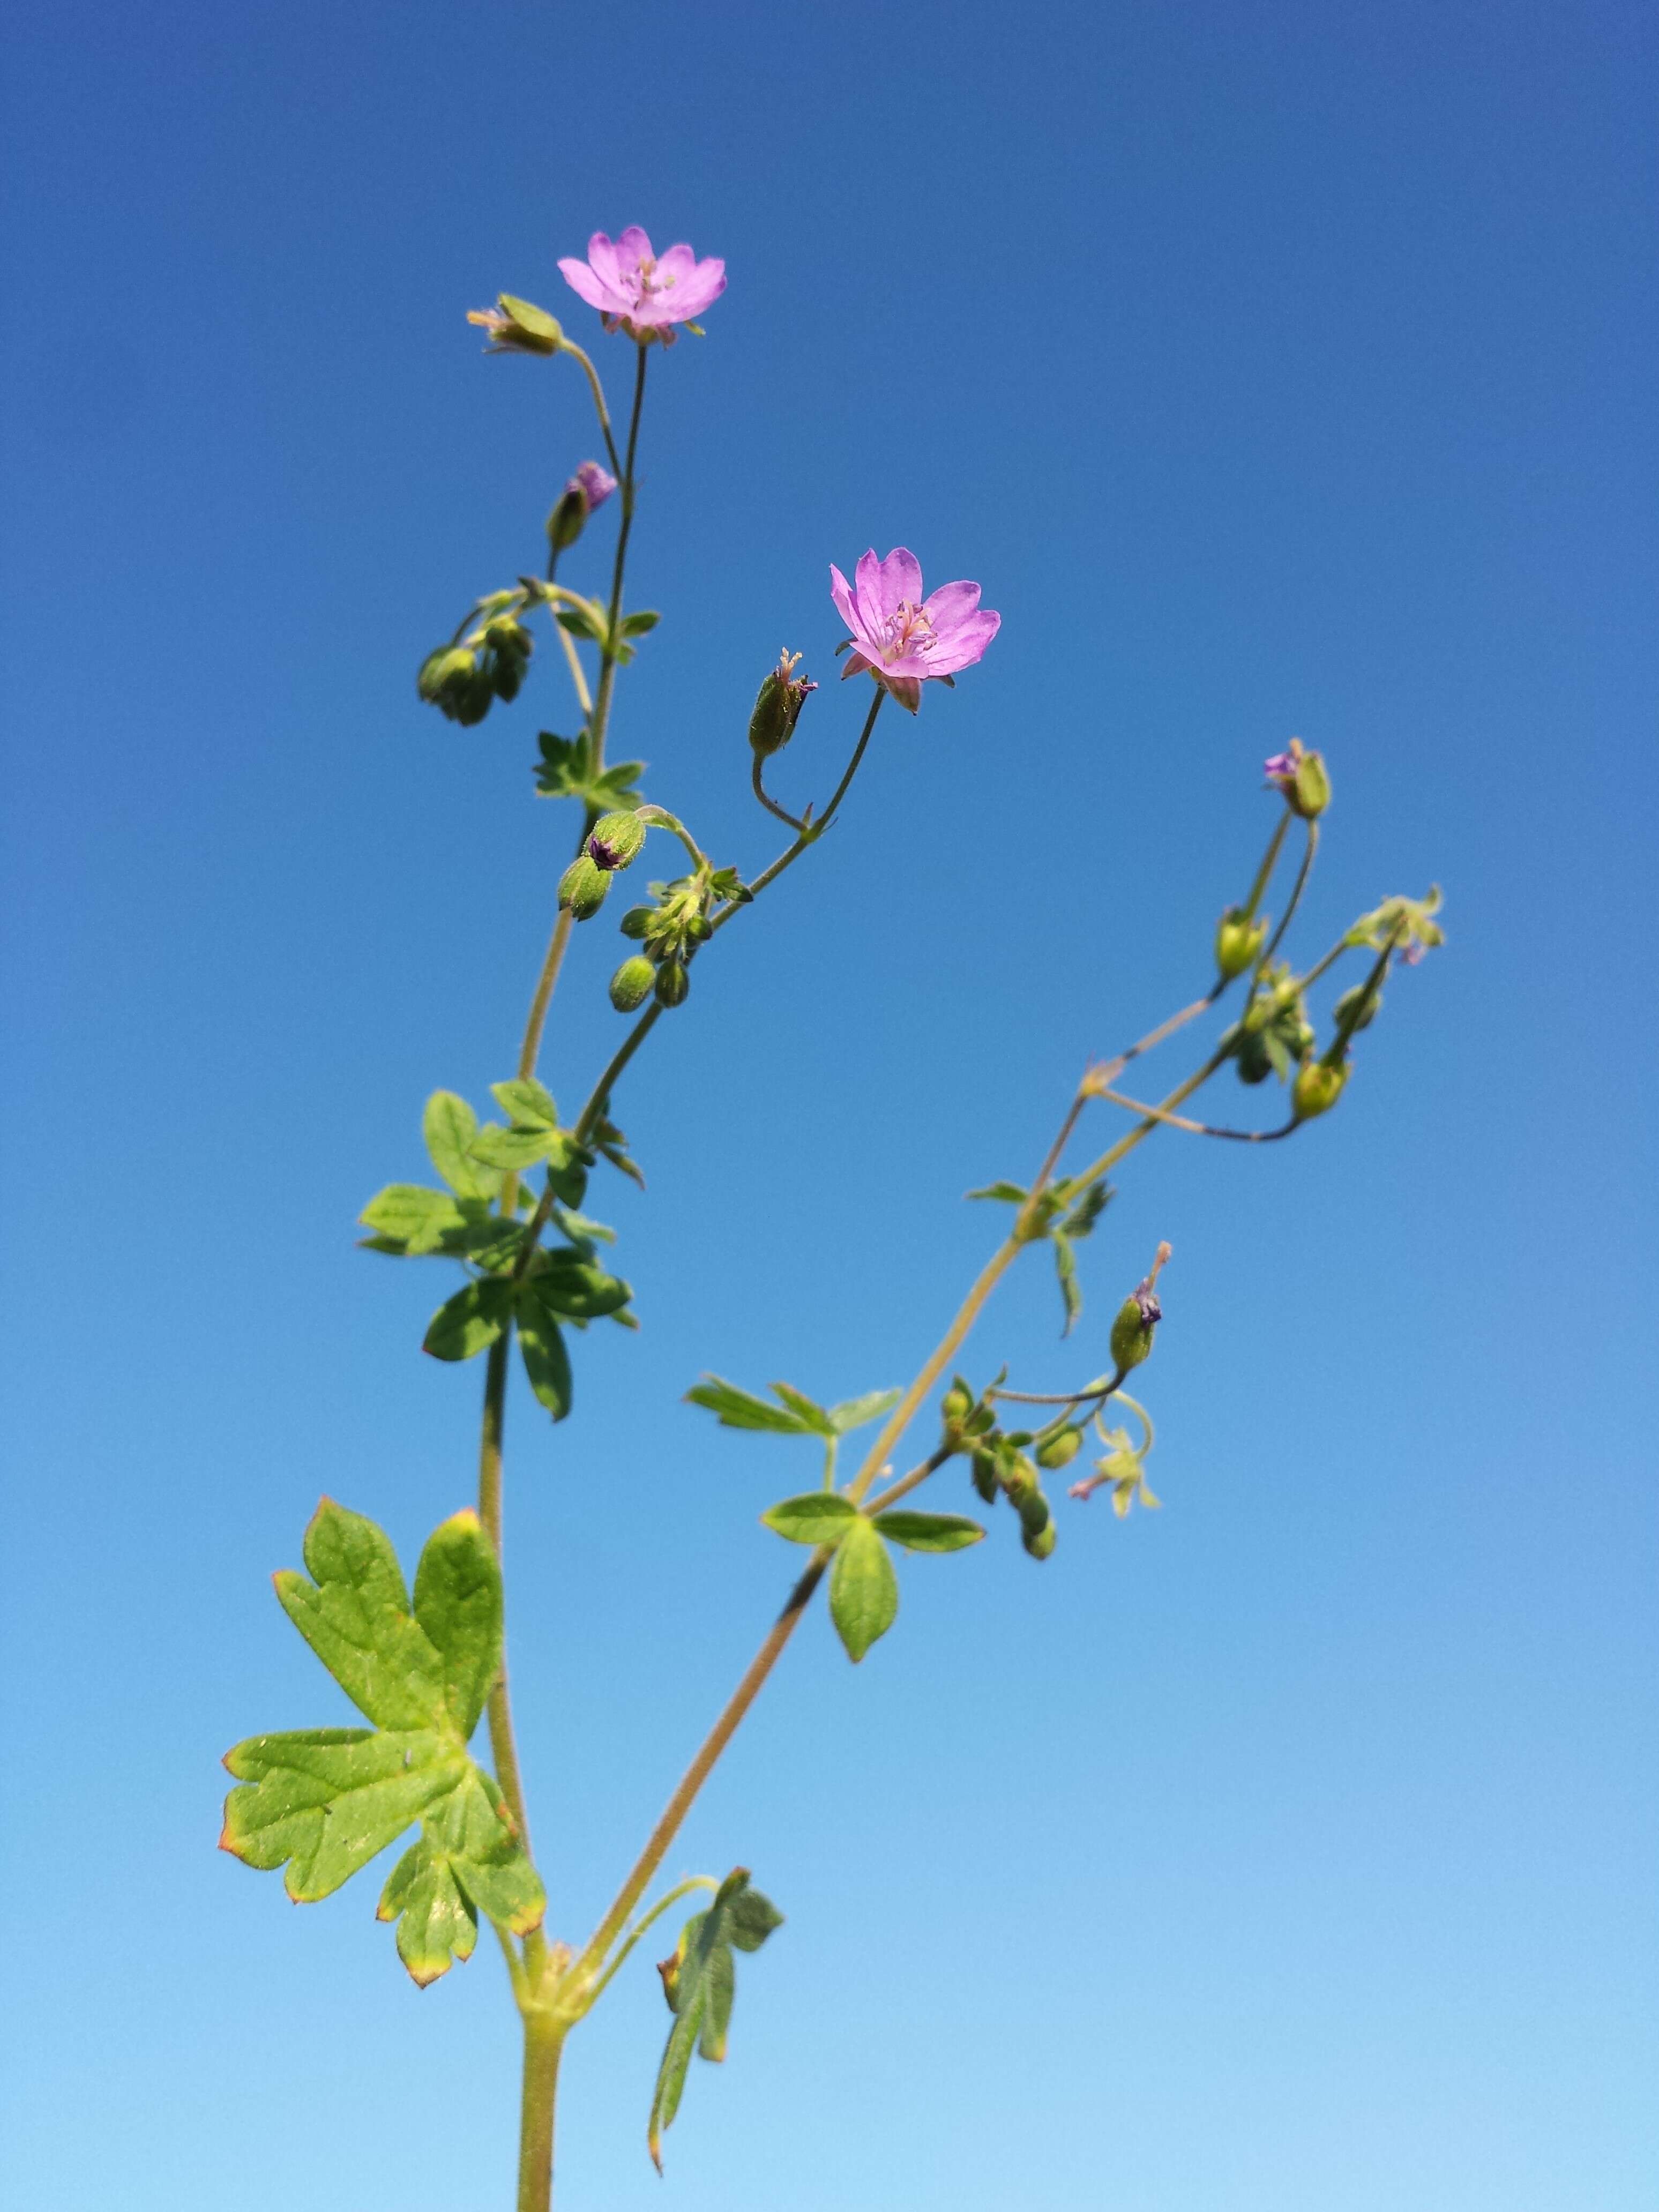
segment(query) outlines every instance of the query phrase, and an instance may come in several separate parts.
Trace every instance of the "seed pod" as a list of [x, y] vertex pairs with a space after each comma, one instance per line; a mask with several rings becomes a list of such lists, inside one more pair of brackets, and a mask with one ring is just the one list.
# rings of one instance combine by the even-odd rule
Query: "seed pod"
[[576, 921], [584, 921], [598, 912], [609, 890], [610, 878], [585, 851], [566, 869], [558, 886], [559, 907], [570, 908]]
[[1345, 1085], [1348, 1072], [1346, 1064], [1330, 1065], [1323, 1060], [1304, 1062], [1291, 1086], [1291, 1107], [1297, 1121], [1307, 1121], [1322, 1114], [1334, 1105]]
[[1268, 921], [1263, 916], [1249, 917], [1242, 908], [1231, 907], [1224, 913], [1218, 926], [1215, 942], [1215, 954], [1218, 972], [1223, 979], [1230, 981], [1255, 964], [1265, 940]]
[[755, 753], [763, 760], [782, 748], [792, 737], [806, 696], [817, 686], [811, 680], [794, 677], [793, 671], [801, 655], [781, 653], [777, 666], [766, 675], [757, 694], [749, 727], [749, 740]]
[[1052, 1555], [1057, 1543], [1057, 1530], [1051, 1518], [1040, 1530], [1024, 1533], [1022, 1539], [1024, 1548], [1030, 1556], [1040, 1561], [1046, 1559]]
[[1024, 1538], [1028, 1540], [1040, 1534], [1052, 1521], [1052, 1512], [1048, 1500], [1034, 1482], [1030, 1486], [1023, 1490], [1015, 1500]]
[[1151, 1355], [1157, 1314], [1148, 1316], [1137, 1296], [1133, 1295], [1125, 1300], [1114, 1321], [1109, 1339], [1109, 1349], [1118, 1369], [1127, 1371], [1143, 1363]]
[[1076, 1456], [1082, 1445], [1084, 1431], [1077, 1426], [1068, 1426], [1059, 1431], [1039, 1446], [1036, 1454], [1037, 1463], [1045, 1469], [1056, 1470], [1065, 1468]]
[[1304, 752], [1297, 763], [1293, 780], [1285, 789], [1285, 796], [1292, 811], [1304, 820], [1316, 819], [1328, 807], [1332, 795], [1329, 778], [1322, 755], [1316, 751]]
[[470, 680], [477, 672], [477, 656], [466, 647], [456, 646], [438, 649], [427, 657], [417, 675], [417, 689], [422, 698], [432, 702], [441, 702], [446, 693]]
[[678, 958], [668, 958], [657, 969], [654, 980], [655, 994], [659, 1003], [669, 1009], [682, 1005], [689, 994], [689, 971], [684, 963]]
[[651, 961], [642, 955], [635, 955], [624, 961], [614, 974], [609, 987], [609, 994], [613, 1006], [619, 1012], [629, 1013], [638, 1009], [650, 994], [655, 982], [656, 972]]
[[587, 841], [586, 851], [598, 866], [608, 872], [627, 868], [638, 854], [645, 842], [647, 829], [633, 811], [622, 810], [605, 813], [595, 823]]

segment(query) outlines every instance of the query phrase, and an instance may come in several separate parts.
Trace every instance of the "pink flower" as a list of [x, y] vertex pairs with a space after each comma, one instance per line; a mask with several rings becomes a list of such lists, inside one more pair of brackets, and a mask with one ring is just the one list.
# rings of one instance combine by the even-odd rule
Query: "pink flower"
[[606, 501], [617, 489], [617, 481], [599, 463], [590, 459], [581, 463], [565, 488], [567, 495], [578, 493], [585, 501], [586, 511], [589, 514]]
[[977, 663], [1000, 628], [1000, 614], [980, 609], [981, 586], [967, 581], [949, 582], [922, 599], [920, 565], [911, 551], [900, 546], [882, 561], [872, 547], [858, 562], [852, 587], [837, 567], [831, 565], [831, 598], [852, 634], [853, 651], [842, 672], [844, 678], [867, 671], [912, 713], [917, 711], [923, 679], [951, 680], [956, 672]]
[[689, 244], [675, 244], [658, 258], [644, 230], [630, 225], [614, 243], [605, 233], [597, 233], [590, 239], [586, 261], [564, 258], [557, 264], [567, 282], [585, 301], [599, 311], [607, 331], [623, 330], [641, 344], [658, 339], [665, 345], [674, 343], [677, 324], [693, 322], [726, 289], [725, 263], [717, 258], [697, 261]]

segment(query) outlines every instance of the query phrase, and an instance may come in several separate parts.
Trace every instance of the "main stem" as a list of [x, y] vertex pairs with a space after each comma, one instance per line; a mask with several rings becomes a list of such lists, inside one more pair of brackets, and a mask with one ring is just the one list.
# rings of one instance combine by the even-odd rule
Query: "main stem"
[[525, 2015], [521, 2102], [521, 2120], [517, 2212], [548, 2212], [551, 2198], [557, 2080], [567, 2024], [532, 2009]]

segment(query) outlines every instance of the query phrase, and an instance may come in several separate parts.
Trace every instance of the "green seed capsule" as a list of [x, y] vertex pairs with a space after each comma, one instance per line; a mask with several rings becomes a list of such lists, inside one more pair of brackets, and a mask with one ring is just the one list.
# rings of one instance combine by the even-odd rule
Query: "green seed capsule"
[[974, 1488], [982, 1501], [988, 1505], [994, 1504], [999, 1493], [994, 1456], [990, 1451], [981, 1449], [975, 1452], [972, 1458], [970, 1473]]
[[1144, 1314], [1138, 1298], [1133, 1295], [1125, 1300], [1114, 1321], [1109, 1342], [1113, 1359], [1121, 1370], [1126, 1371], [1143, 1363], [1149, 1356], [1152, 1347], [1155, 1323]]
[[569, 908], [577, 921], [591, 918], [602, 906], [609, 888], [610, 878], [585, 851], [564, 872], [558, 887], [558, 902], [561, 908]]
[[1294, 780], [1285, 794], [1292, 811], [1305, 820], [1316, 819], [1328, 806], [1332, 796], [1330, 781], [1322, 755], [1316, 751], [1304, 753], [1297, 764]]
[[673, 1008], [682, 1005], [689, 994], [689, 971], [684, 963], [676, 958], [665, 959], [656, 970], [654, 982], [656, 998], [664, 1007]]
[[470, 650], [459, 646], [437, 649], [422, 664], [416, 680], [420, 696], [429, 702], [439, 702], [455, 687], [469, 683], [477, 672], [477, 656]]
[[612, 1006], [620, 1012], [629, 1013], [638, 1009], [652, 992], [656, 980], [656, 971], [651, 961], [642, 955], [635, 955], [624, 961], [613, 975], [608, 988]]
[[1024, 1534], [1022, 1540], [1024, 1549], [1029, 1555], [1038, 1560], [1044, 1560], [1052, 1555], [1057, 1543], [1057, 1530], [1051, 1519], [1041, 1530]]
[[1333, 1009], [1333, 1019], [1337, 1028], [1341, 1030], [1351, 1023], [1347, 1034], [1357, 1034], [1369, 1026], [1382, 1006], [1382, 997], [1381, 991], [1370, 991], [1370, 987], [1363, 983], [1352, 987], [1339, 997]]
[[1065, 1468], [1076, 1457], [1084, 1440], [1081, 1428], [1071, 1426], [1060, 1430], [1044, 1442], [1038, 1449], [1036, 1455], [1038, 1464], [1045, 1469], [1056, 1470]]
[[647, 828], [632, 811], [614, 811], [599, 817], [589, 836], [587, 849], [598, 866], [609, 870], [621, 870], [630, 865], [646, 842]]
[[1265, 916], [1249, 917], [1242, 908], [1234, 907], [1225, 910], [1218, 926], [1214, 950], [1218, 971], [1223, 979], [1231, 981], [1254, 965], [1265, 940], [1268, 923]]
[[1322, 1114], [1334, 1106], [1346, 1085], [1348, 1071], [1346, 1064], [1332, 1066], [1322, 1060], [1304, 1062], [1291, 1086], [1291, 1104], [1297, 1119], [1306, 1121]]

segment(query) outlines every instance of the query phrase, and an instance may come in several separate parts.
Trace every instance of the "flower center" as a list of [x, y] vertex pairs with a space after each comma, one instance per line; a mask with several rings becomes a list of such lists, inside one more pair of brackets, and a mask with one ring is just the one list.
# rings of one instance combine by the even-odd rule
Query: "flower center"
[[657, 276], [658, 263], [653, 258], [639, 262], [636, 273], [640, 294], [642, 301], [648, 300], [656, 294], [673, 288], [675, 280], [672, 276], [661, 278]]
[[926, 654], [931, 652], [937, 642], [931, 619], [923, 607], [903, 599], [882, 624], [882, 658], [890, 664], [911, 653]]

